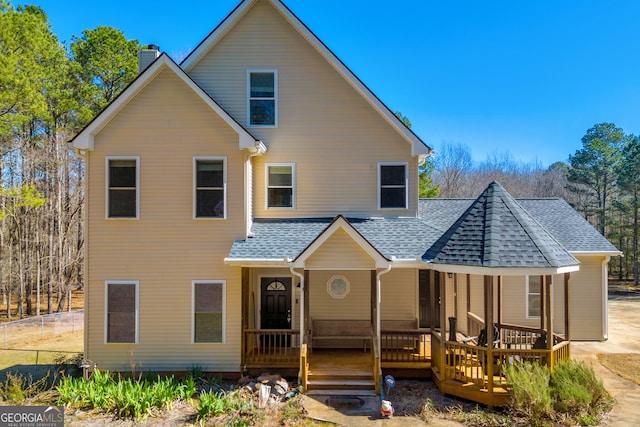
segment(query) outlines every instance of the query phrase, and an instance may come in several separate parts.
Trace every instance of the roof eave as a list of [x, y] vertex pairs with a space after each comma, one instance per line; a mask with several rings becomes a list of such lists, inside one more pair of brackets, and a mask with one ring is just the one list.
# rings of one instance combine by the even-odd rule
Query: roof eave
[[289, 267], [290, 259], [285, 257], [283, 258], [234, 258], [226, 257], [223, 262], [227, 265], [242, 267]]
[[432, 269], [443, 272], [481, 275], [490, 276], [511, 276], [534, 275], [551, 275], [569, 273], [579, 271], [579, 265], [574, 265], [558, 267], [490, 267], [472, 266], [449, 264], [445, 264], [427, 263]]

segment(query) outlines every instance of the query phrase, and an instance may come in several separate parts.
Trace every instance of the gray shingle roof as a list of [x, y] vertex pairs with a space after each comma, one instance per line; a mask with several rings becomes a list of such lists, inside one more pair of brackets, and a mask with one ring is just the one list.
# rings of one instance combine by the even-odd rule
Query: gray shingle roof
[[437, 264], [459, 265], [495, 268], [526, 267], [538, 268], [575, 266], [580, 263], [498, 183], [494, 181], [482, 193], [424, 255], [423, 260]]
[[[619, 253], [618, 249], [605, 238], [587, 221], [564, 200], [560, 198], [520, 198], [515, 200], [552, 235], [560, 243], [571, 252]], [[420, 199], [419, 204], [419, 216], [428, 223], [444, 232], [458, 219], [473, 202], [473, 199]]]
[[[314, 218], [312, 219], [256, 219], [252, 228], [253, 237], [248, 239], [235, 241], [227, 259], [282, 259], [286, 257], [294, 259], [326, 229], [335, 218]], [[439, 238], [442, 233], [419, 218], [347, 218], [350, 224], [386, 258], [409, 259], [420, 259], [429, 246]]]

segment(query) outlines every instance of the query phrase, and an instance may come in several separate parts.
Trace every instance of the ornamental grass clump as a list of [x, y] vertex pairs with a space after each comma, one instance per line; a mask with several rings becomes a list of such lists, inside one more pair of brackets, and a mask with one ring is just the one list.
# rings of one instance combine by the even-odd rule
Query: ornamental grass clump
[[508, 367], [505, 371], [506, 376], [513, 389], [513, 396], [510, 410], [514, 417], [530, 425], [542, 426], [547, 425], [597, 425], [605, 414], [611, 410], [614, 401], [605, 390], [601, 381], [596, 378], [593, 368], [581, 362], [569, 360], [558, 363], [552, 373], [546, 366], [535, 363], [517, 363]]
[[144, 379], [140, 380], [129, 378], [114, 377], [107, 371], [95, 370], [90, 380], [68, 377], [62, 379], [57, 389], [59, 393], [58, 404], [93, 409], [102, 409], [120, 418], [145, 419], [155, 409], [171, 409], [172, 405], [175, 400], [189, 401], [196, 392], [196, 387], [193, 378], [187, 378], [182, 382], [170, 377], [163, 378], [159, 376], [153, 380]]

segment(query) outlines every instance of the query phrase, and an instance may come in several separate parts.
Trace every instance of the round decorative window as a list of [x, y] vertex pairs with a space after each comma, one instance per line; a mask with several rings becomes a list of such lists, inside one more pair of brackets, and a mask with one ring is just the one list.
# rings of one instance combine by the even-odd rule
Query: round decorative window
[[349, 294], [350, 290], [350, 283], [344, 276], [340, 275], [336, 275], [331, 277], [327, 283], [327, 290], [330, 295], [334, 298], [340, 299], [344, 298]]

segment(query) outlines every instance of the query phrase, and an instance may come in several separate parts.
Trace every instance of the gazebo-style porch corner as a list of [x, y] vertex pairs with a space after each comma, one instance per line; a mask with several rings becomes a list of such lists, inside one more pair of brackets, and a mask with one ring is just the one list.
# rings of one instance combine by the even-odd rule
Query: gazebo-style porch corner
[[[477, 339], [459, 342], [455, 324], [461, 319], [447, 316], [446, 290], [440, 287], [440, 332], [434, 330], [431, 337], [432, 375], [441, 392], [483, 403], [490, 407], [508, 404], [510, 386], [506, 380], [503, 368], [519, 361], [541, 362], [553, 369], [557, 361], [569, 358], [569, 286], [570, 272], [579, 270], [579, 262], [521, 207], [499, 183], [493, 182], [452, 226], [425, 254], [423, 260], [433, 267], [431, 283], [435, 283], [435, 274], [455, 276], [454, 295], [457, 295], [458, 277], [466, 276], [468, 288], [470, 275], [483, 275], [483, 316], [468, 310], [466, 317], [467, 336], [477, 335]], [[539, 313], [540, 325], [536, 328], [505, 324], [502, 320], [503, 306], [503, 277], [516, 275], [540, 277]], [[552, 285], [552, 275], [563, 277], [564, 323], [564, 334], [556, 334], [554, 327], [554, 291], [560, 284]], [[430, 313], [435, 313], [435, 301], [431, 301], [433, 308]]]

